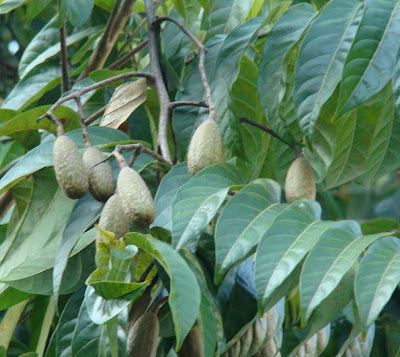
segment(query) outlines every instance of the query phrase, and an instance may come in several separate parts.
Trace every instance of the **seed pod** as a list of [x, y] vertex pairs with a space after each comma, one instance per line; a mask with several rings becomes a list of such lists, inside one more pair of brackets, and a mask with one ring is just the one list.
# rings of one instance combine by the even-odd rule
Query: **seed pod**
[[156, 314], [150, 312], [146, 312], [137, 320], [133, 326], [129, 331], [128, 336], [128, 343], [129, 349], [128, 356], [137, 357], [155, 357], [157, 352], [158, 341], [159, 333], [159, 322], [158, 318]]
[[74, 199], [81, 198], [88, 191], [89, 183], [87, 171], [78, 148], [71, 139], [64, 135], [59, 135], [54, 144], [53, 154], [54, 168], [58, 183], [68, 197]]
[[275, 339], [276, 338], [271, 338], [266, 341], [262, 347], [254, 357], [268, 357], [272, 356], [277, 357], [281, 357], [280, 351], [279, 353], [278, 350], [278, 345]]
[[222, 158], [222, 142], [219, 130], [216, 124], [213, 120], [208, 119], [200, 125], [196, 130], [192, 138], [188, 149], [187, 160], [188, 171], [193, 176], [202, 169], [212, 164], [221, 162]]
[[291, 165], [289, 169], [286, 177], [285, 186], [285, 190], [286, 202], [291, 203], [300, 199], [306, 199], [315, 200], [316, 194], [316, 190], [313, 170], [310, 164], [306, 158], [302, 157], [298, 157]]
[[240, 357], [248, 357], [249, 355], [250, 349], [252, 345], [254, 336], [253, 337], [254, 324], [254, 322], [243, 335], [240, 339], [241, 343], [241, 346]]
[[122, 207], [129, 218], [135, 225], [142, 226], [146, 226], [154, 221], [154, 203], [150, 192], [142, 177], [134, 170], [128, 167], [124, 167], [120, 171], [117, 182], [117, 193], [120, 198]]
[[317, 350], [317, 346], [318, 336], [316, 333], [309, 338], [305, 344], [305, 349], [306, 357], [314, 357], [318, 356]]
[[251, 347], [249, 351], [249, 356], [256, 354], [264, 344], [267, 334], [268, 326], [266, 314], [265, 314], [261, 317], [256, 319], [253, 325], [253, 339]]
[[[115, 238], [118, 239], [130, 230], [130, 220], [123, 210], [121, 205], [119, 196], [117, 194], [113, 194], [107, 201], [103, 208], [100, 218], [99, 223], [99, 227], [104, 230], [112, 232], [115, 234]], [[96, 241], [98, 244], [101, 240], [101, 236], [100, 232], [97, 233]]]
[[178, 353], [178, 357], [204, 357], [204, 348], [202, 340], [201, 333], [199, 326], [194, 326], [190, 331], [185, 339], [181, 349]]
[[103, 154], [97, 149], [93, 147], [87, 147], [83, 155], [83, 161], [88, 172], [89, 176], [89, 190], [95, 199], [99, 201], [106, 201], [113, 194], [115, 189], [113, 176], [111, 167], [108, 162], [104, 162], [98, 165], [95, 165], [104, 160]]

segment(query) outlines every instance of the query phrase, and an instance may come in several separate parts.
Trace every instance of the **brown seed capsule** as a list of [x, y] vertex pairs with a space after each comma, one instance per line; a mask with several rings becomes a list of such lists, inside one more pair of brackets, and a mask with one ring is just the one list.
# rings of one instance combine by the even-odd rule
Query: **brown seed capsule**
[[202, 340], [201, 333], [199, 326], [194, 326], [190, 331], [185, 339], [180, 351], [178, 352], [178, 356], [181, 357], [204, 357], [204, 348]]
[[156, 314], [150, 312], [146, 312], [138, 319], [129, 331], [128, 336], [128, 350], [129, 348], [128, 356], [133, 357], [155, 357], [157, 352], [158, 341], [159, 333], [159, 322], [158, 318]]
[[302, 157], [298, 157], [291, 165], [289, 169], [286, 177], [285, 186], [285, 190], [286, 202], [291, 203], [300, 199], [306, 199], [315, 200], [316, 194], [316, 190], [313, 170], [310, 164], [306, 158]]
[[104, 160], [103, 154], [97, 149], [93, 147], [87, 147], [83, 155], [83, 161], [88, 172], [89, 176], [89, 190], [95, 199], [99, 201], [106, 201], [114, 192], [115, 188], [113, 176], [111, 167], [108, 162], [104, 162], [98, 165], [95, 165]]
[[68, 197], [74, 199], [81, 198], [88, 191], [89, 185], [88, 174], [80, 153], [78, 148], [71, 139], [64, 135], [60, 135], [56, 140], [54, 144], [53, 153], [54, 168], [57, 180], [60, 186]]
[[[99, 223], [99, 227], [106, 231], [113, 232], [115, 235], [116, 240], [125, 234], [125, 233], [129, 232], [130, 226], [130, 220], [123, 210], [121, 205], [119, 196], [117, 194], [113, 194], [107, 201], [103, 208], [100, 218]], [[97, 234], [96, 241], [98, 244], [101, 240], [101, 233], [99, 232]]]
[[150, 192], [146, 184], [140, 175], [136, 171], [129, 167], [125, 167], [120, 170], [117, 182], [117, 193], [120, 198], [122, 208], [133, 223], [138, 226], [146, 226], [153, 222], [155, 213], [154, 210], [154, 203]]
[[200, 125], [196, 130], [192, 138], [188, 149], [187, 158], [187, 164], [189, 173], [193, 176], [202, 169], [212, 164], [221, 162], [222, 158], [222, 142], [219, 130], [216, 124], [213, 120], [208, 119]]

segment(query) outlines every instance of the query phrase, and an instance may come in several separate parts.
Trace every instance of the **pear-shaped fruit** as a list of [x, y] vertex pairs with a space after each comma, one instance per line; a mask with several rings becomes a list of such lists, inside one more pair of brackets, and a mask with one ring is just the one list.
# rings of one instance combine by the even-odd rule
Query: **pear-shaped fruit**
[[[113, 194], [107, 201], [104, 206], [100, 217], [99, 224], [100, 228], [106, 231], [113, 232], [115, 235], [116, 240], [125, 234], [125, 233], [129, 232], [130, 226], [130, 220], [122, 208], [119, 196], [117, 194]], [[96, 241], [99, 243], [101, 240], [101, 234], [99, 231], [97, 234]]]
[[188, 149], [187, 160], [188, 171], [193, 176], [199, 171], [209, 165], [221, 162], [222, 158], [222, 142], [220, 132], [216, 124], [213, 120], [208, 119], [200, 125], [196, 130], [192, 138]]
[[122, 208], [133, 223], [138, 226], [146, 226], [153, 222], [155, 213], [154, 210], [154, 204], [152, 196], [146, 184], [140, 175], [133, 169], [129, 167], [125, 167], [120, 170], [117, 182], [117, 193], [121, 201]]
[[289, 169], [286, 177], [285, 186], [285, 192], [286, 202], [291, 203], [300, 199], [306, 199], [315, 200], [316, 194], [316, 189], [313, 170], [310, 164], [306, 158], [302, 157], [298, 157], [291, 165]]
[[113, 195], [115, 188], [113, 176], [111, 167], [108, 162], [104, 162], [98, 165], [95, 165], [104, 160], [104, 157], [101, 151], [93, 147], [87, 147], [83, 155], [83, 161], [85, 165], [89, 175], [89, 190], [95, 199], [99, 201], [107, 201], [107, 199]]
[[157, 353], [158, 340], [160, 327], [159, 326], [159, 321], [157, 315], [151, 312], [146, 312], [136, 321], [130, 330], [128, 334], [128, 341], [129, 351], [127, 355], [137, 357], [155, 357]]
[[68, 197], [74, 199], [81, 198], [88, 191], [89, 185], [88, 174], [82, 159], [82, 156], [78, 148], [72, 140], [64, 135], [60, 135], [56, 140], [54, 144], [53, 153], [54, 168], [57, 180], [60, 186]]

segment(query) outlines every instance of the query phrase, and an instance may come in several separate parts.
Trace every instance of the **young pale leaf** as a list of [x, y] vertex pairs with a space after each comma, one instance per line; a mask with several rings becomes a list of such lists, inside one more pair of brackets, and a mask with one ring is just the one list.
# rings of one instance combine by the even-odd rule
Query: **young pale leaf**
[[190, 180], [180, 188], [176, 194], [172, 207], [172, 245], [178, 249], [183, 247], [187, 247], [191, 250], [196, 250], [199, 237], [201, 232], [209, 223], [215, 215], [222, 204], [231, 186], [242, 184], [242, 178], [239, 171], [234, 165], [227, 163], [221, 163], [212, 165], [203, 169]]
[[319, 116], [321, 108], [333, 93], [341, 78], [345, 62], [364, 10], [364, 3], [360, 1], [334, 0], [329, 3], [320, 13], [308, 30], [301, 45], [296, 67], [294, 98], [299, 121], [303, 132], [309, 135], [313, 134], [315, 124]]
[[264, 46], [262, 59], [261, 61], [258, 82], [258, 90], [263, 108], [268, 122], [274, 130], [279, 131], [282, 124], [279, 109], [280, 104], [286, 89], [286, 67], [285, 58], [299, 38], [308, 24], [314, 16], [314, 11], [311, 5], [303, 3], [291, 7], [278, 19], [267, 38]]
[[317, 306], [332, 292], [356, 261], [362, 251], [377, 239], [388, 234], [385, 233], [365, 236], [362, 235], [360, 227], [355, 221], [342, 221], [336, 223], [322, 235], [307, 257], [302, 270], [300, 281], [300, 289], [302, 316], [302, 321], [306, 323]]
[[128, 233], [126, 236], [127, 241], [153, 256], [161, 265], [169, 276], [170, 281], [169, 305], [171, 310], [175, 328], [176, 340], [176, 349], [179, 350], [186, 336], [194, 324], [199, 313], [201, 298], [199, 285], [193, 272], [182, 257], [168, 244], [160, 241], [148, 235], [137, 233]]
[[[388, 82], [392, 78], [395, 62], [395, 58], [399, 47], [400, 27], [400, 2], [396, 0], [367, 0], [364, 14], [350, 50], [346, 60], [342, 82], [340, 90], [337, 112], [338, 116], [358, 106], [366, 101], [381, 90]], [[374, 27], [374, 31], [370, 30]]]
[[379, 315], [382, 309], [389, 299], [400, 280], [400, 242], [398, 238], [394, 237], [385, 237], [371, 245], [361, 262], [357, 274], [355, 284], [355, 299], [359, 310], [363, 333], [366, 333], [369, 327], [376, 319]]
[[135, 81], [122, 84], [115, 90], [102, 119], [100, 125], [110, 127], [116, 129], [127, 120], [131, 113], [147, 100], [147, 82], [145, 78], [142, 78]]
[[176, 193], [183, 185], [189, 181], [191, 177], [187, 170], [187, 165], [185, 161], [173, 167], [164, 177], [161, 182], [154, 199], [155, 211], [155, 219], [151, 226], [152, 227], [162, 227], [169, 230], [172, 230], [172, 204], [175, 197]]
[[216, 257], [215, 280], [218, 284], [230, 268], [244, 260], [250, 254], [254, 251], [256, 246], [263, 235], [269, 228], [277, 214], [279, 214], [287, 206], [278, 204], [280, 200], [280, 188], [278, 184], [271, 180], [263, 179], [259, 179], [246, 186], [230, 199], [222, 211], [217, 223], [215, 233], [215, 253]]

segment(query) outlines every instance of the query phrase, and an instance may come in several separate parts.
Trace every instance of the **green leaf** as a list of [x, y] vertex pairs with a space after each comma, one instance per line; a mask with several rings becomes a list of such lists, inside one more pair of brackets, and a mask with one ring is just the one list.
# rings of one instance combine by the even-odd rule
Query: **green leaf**
[[[24, 78], [32, 69], [60, 52], [60, 38], [58, 17], [55, 17], [33, 38], [25, 50], [20, 61], [18, 70], [20, 79]], [[76, 30], [66, 37], [66, 44], [69, 46], [98, 31], [101, 27], [88, 27]], [[70, 3], [74, 1], [69, 1]]]
[[377, 239], [387, 234], [380, 234], [363, 236], [359, 225], [353, 221], [342, 221], [336, 223], [327, 231], [321, 236], [317, 243], [311, 251], [305, 261], [301, 275], [300, 284], [300, 289], [302, 316], [302, 321], [307, 322], [312, 313], [315, 309], [335, 288], [346, 273], [353, 265], [363, 250], [369, 245]]
[[385, 304], [387, 303], [400, 280], [400, 242], [398, 238], [392, 237], [385, 237], [371, 245], [361, 262], [357, 274], [355, 284], [355, 299], [359, 310], [363, 333], [365, 334], [370, 326], [378, 317]]
[[129, 233], [125, 236], [128, 242], [136, 245], [141, 249], [153, 256], [161, 265], [167, 273], [170, 279], [169, 305], [171, 310], [175, 328], [176, 338], [176, 349], [179, 350], [186, 336], [194, 324], [199, 313], [201, 297], [200, 290], [196, 277], [183, 258], [168, 244], [157, 240], [150, 236], [137, 233]]
[[21, 6], [25, 4], [25, 3], [30, 0], [3, 0], [0, 4], [0, 14], [5, 14], [15, 9], [16, 8]]
[[237, 136], [237, 130], [232, 132], [232, 126], [236, 123], [238, 123], [236, 115], [231, 111], [230, 106], [231, 99], [229, 93], [233, 84], [236, 80], [239, 74], [240, 66], [240, 60], [242, 55], [245, 51], [255, 40], [258, 32], [263, 23], [263, 18], [252, 18], [236, 28], [228, 35], [220, 49], [216, 62], [214, 74], [211, 79], [211, 86], [213, 98], [217, 114], [217, 118], [223, 141], [229, 147], [235, 145], [235, 135]]
[[0, 294], [0, 311], [4, 310], [21, 302], [26, 300], [32, 296], [32, 294], [26, 293], [10, 287], [5, 287], [5, 288]]
[[185, 161], [173, 167], [163, 178], [158, 189], [154, 200], [155, 210], [155, 219], [151, 226], [152, 227], [162, 227], [169, 230], [172, 230], [172, 204], [177, 192], [183, 185], [189, 181], [191, 177], [187, 170], [187, 165]]
[[174, 5], [177, 10], [183, 18], [184, 19], [186, 19], [186, 5], [184, 0], [173, 0]]
[[60, 10], [63, 15], [65, 15], [68, 20], [73, 26], [77, 27], [83, 25], [87, 21], [91, 14], [94, 4], [95, 0], [61, 0]]
[[259, 310], [265, 312], [265, 308], [271, 296], [280, 286], [317, 242], [320, 236], [322, 235], [332, 226], [333, 222], [327, 222], [319, 221], [321, 213], [321, 208], [317, 203], [307, 200], [301, 200], [293, 203], [276, 216], [272, 224], [261, 239], [257, 249], [255, 269], [256, 285], [258, 294]]
[[42, 64], [33, 69], [27, 76], [20, 80], [3, 102], [3, 108], [7, 108], [17, 110], [22, 110], [38, 99], [43, 96], [43, 94], [57, 86], [60, 82], [61, 71], [60, 66], [44, 64]]
[[216, 225], [215, 234], [215, 253], [216, 259], [215, 276], [214, 280], [218, 283], [227, 272], [231, 268], [245, 259], [254, 251], [261, 238], [270, 225], [277, 214], [284, 210], [285, 206], [279, 204], [281, 194], [279, 185], [271, 180], [263, 179], [259, 179], [246, 186], [228, 201], [221, 213]]
[[[364, 14], [350, 50], [346, 60], [342, 82], [340, 89], [338, 106], [337, 111], [339, 115], [356, 107], [365, 102], [381, 90], [388, 82], [392, 78], [395, 62], [395, 58], [399, 45], [398, 39], [400, 36], [400, 3], [396, 0], [367, 0]], [[370, 30], [374, 27], [374, 31]]]
[[334, 0], [324, 7], [306, 33], [300, 49], [296, 67], [294, 98], [299, 121], [303, 132], [310, 137], [313, 133], [315, 125], [320, 114], [321, 108], [333, 93], [342, 76], [344, 65], [353, 40], [359, 25], [364, 9], [364, 3], [360, 1]]
[[380, 218], [371, 219], [366, 221], [361, 224], [361, 228], [364, 235], [370, 234], [374, 234], [384, 232], [392, 232], [390, 231], [400, 230], [400, 222], [396, 219], [384, 217], [380, 217]]
[[92, 226], [99, 216], [103, 207], [103, 203], [96, 201], [89, 193], [82, 197], [78, 202], [71, 213], [62, 236], [61, 242], [56, 255], [53, 272], [53, 284], [55, 305], [56, 307], [64, 271], [67, 265], [70, 254], [76, 243], [87, 229]]
[[34, 18], [35, 18], [50, 4], [52, 0], [30, 0], [27, 5], [26, 12], [26, 18], [25, 27], [29, 26]]
[[183, 247], [187, 247], [191, 250], [195, 250], [201, 233], [215, 215], [225, 199], [230, 187], [234, 185], [238, 185], [242, 183], [242, 179], [237, 168], [231, 164], [225, 163], [211, 165], [203, 169], [177, 191], [172, 207], [172, 245], [178, 249]]
[[97, 294], [107, 300], [119, 298], [127, 294], [147, 286], [149, 285], [149, 282], [135, 283], [128, 283], [117, 281], [98, 281], [94, 282], [90, 281], [87, 283], [94, 288]]
[[[24, 155], [25, 152], [24, 147], [18, 142], [13, 140], [11, 141], [3, 141], [0, 147], [0, 168], [4, 167], [18, 158]], [[1, 128], [0, 126], [0, 130], [1, 132]]]
[[310, 5], [305, 3], [290, 7], [276, 22], [267, 38], [264, 47], [260, 68], [258, 82], [258, 91], [263, 109], [268, 122], [275, 131], [280, 132], [283, 124], [279, 111], [280, 103], [286, 89], [286, 67], [285, 58], [296, 43], [314, 15], [314, 11]]

